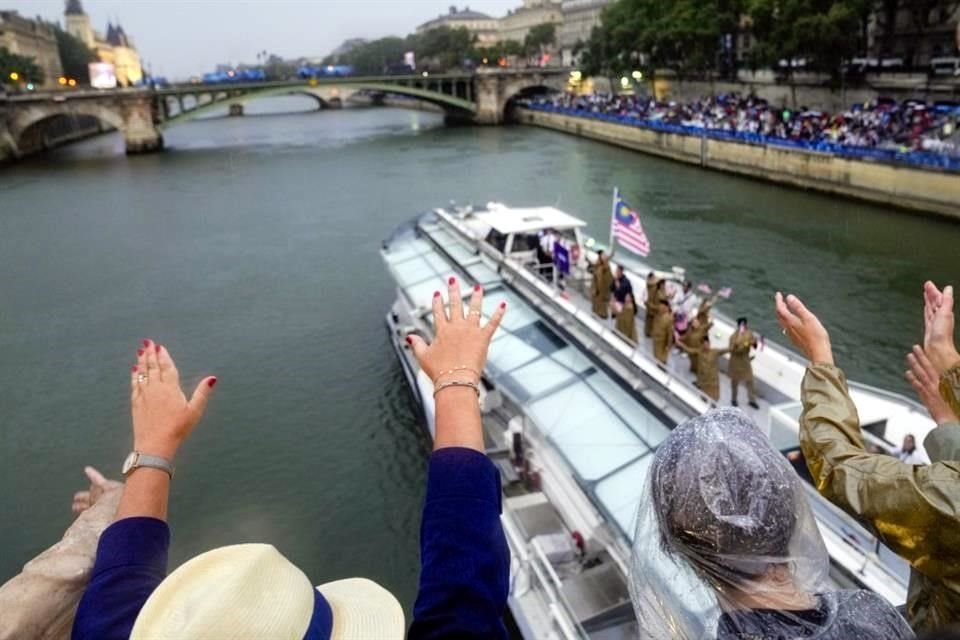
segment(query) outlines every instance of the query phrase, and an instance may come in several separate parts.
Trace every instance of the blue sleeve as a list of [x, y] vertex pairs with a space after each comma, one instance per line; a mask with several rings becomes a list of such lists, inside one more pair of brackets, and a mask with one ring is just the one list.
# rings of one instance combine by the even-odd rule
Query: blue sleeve
[[484, 454], [467, 448], [445, 448], [433, 453], [429, 464], [427, 490], [421, 528], [421, 572], [418, 596], [414, 608], [414, 619], [407, 637], [412, 640], [444, 638], [473, 639], [507, 639], [507, 633], [502, 620], [508, 594], [510, 555], [500, 520], [501, 490], [498, 470]]
[[72, 640], [127, 640], [140, 610], [156, 587], [162, 582], [166, 575], [170, 533], [166, 522], [155, 518], [135, 517], [118, 520], [108, 527], [101, 536], [90, 581], [83, 594], [76, 615], [72, 632]]

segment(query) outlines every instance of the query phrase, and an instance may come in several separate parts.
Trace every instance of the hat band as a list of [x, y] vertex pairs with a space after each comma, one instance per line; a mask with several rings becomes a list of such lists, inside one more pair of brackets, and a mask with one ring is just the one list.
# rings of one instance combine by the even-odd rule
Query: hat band
[[325, 599], [318, 590], [313, 589], [315, 599], [313, 613], [308, 627], [304, 635], [303, 640], [329, 640], [332, 632], [333, 622], [333, 618], [332, 609]]

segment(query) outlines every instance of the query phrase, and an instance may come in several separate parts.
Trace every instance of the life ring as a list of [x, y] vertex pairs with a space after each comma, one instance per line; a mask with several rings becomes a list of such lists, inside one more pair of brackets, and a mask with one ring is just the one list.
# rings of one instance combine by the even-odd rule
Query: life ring
[[581, 256], [581, 252], [579, 244], [573, 244], [570, 249], [571, 261], [576, 265], [579, 261]]

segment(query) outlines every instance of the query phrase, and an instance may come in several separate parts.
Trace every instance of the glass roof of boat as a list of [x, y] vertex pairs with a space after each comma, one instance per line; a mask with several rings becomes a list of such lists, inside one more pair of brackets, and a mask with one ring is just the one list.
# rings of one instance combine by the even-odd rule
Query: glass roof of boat
[[480, 282], [485, 286], [484, 317], [488, 317], [503, 300], [509, 308], [491, 346], [486, 371], [499, 390], [520, 405], [544, 436], [558, 449], [575, 473], [577, 479], [628, 539], [633, 537], [633, 519], [653, 449], [669, 435], [669, 429], [636, 398], [563, 337], [551, 329], [533, 308], [504, 286], [493, 266], [439, 227], [424, 224], [420, 227], [432, 237], [443, 239], [443, 250], [452, 255], [463, 250], [469, 259], [459, 270], [426, 240], [411, 237], [396, 240], [384, 254], [403, 294], [431, 320], [430, 309], [433, 291], [445, 289], [446, 280], [451, 274], [467, 280], [465, 286]]

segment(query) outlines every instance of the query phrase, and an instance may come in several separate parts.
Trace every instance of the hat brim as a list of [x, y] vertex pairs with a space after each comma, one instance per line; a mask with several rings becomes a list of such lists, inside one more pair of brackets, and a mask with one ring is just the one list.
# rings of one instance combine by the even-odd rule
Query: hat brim
[[396, 598], [388, 591], [374, 582], [363, 578], [351, 578], [318, 585], [316, 588], [329, 604], [333, 615], [333, 627], [330, 640], [403, 640], [405, 633], [405, 620], [403, 610]]

